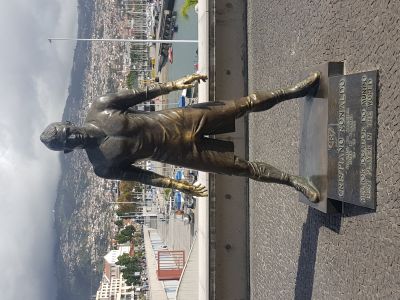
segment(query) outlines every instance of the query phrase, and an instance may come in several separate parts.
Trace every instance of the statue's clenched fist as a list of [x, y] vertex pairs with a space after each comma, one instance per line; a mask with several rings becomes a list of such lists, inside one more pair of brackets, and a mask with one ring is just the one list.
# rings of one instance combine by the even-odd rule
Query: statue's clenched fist
[[182, 180], [174, 180], [173, 183], [173, 188], [174, 188], [186, 194], [201, 197], [205, 197], [208, 195], [206, 187], [200, 184], [201, 183], [196, 184], [192, 184], [186, 181]]
[[178, 89], [183, 89], [190, 88], [194, 87], [197, 82], [200, 83], [201, 81], [205, 82], [207, 79], [207, 75], [197, 74], [196, 73], [194, 74], [188, 75], [184, 77], [173, 82], [174, 86]]

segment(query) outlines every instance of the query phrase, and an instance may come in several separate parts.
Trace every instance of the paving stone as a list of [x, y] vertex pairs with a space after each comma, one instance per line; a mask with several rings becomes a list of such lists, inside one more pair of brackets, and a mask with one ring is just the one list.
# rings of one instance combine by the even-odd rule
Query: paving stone
[[[343, 217], [326, 216], [298, 202], [298, 194], [287, 187], [250, 181], [250, 225], [251, 299], [400, 299], [400, 294], [400, 192], [399, 140], [400, 136], [400, 2], [385, 0], [325, 0], [319, 1], [299, 0], [295, 1], [281, 0], [248, 0], [248, 54], [249, 92], [275, 88], [292, 84], [299, 79], [304, 69], [328, 61], [345, 61], [345, 73], [353, 73], [366, 70], [380, 69], [379, 88], [377, 166], [377, 211], [372, 214], [365, 214], [365, 210], [347, 206]], [[298, 99], [281, 104], [266, 112], [251, 115], [249, 119], [249, 159], [268, 162], [292, 173], [298, 173], [298, 135], [300, 123], [299, 112], [301, 103]]]

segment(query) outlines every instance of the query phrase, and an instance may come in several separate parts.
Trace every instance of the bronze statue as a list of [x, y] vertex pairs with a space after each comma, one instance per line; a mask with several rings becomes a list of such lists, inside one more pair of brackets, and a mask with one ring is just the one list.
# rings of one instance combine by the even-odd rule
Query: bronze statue
[[259, 181], [277, 183], [291, 186], [305, 195], [311, 202], [319, 201], [319, 192], [308, 179], [286, 173], [266, 163], [247, 161], [235, 155], [232, 142], [217, 140], [207, 136], [234, 131], [234, 120], [248, 113], [267, 110], [282, 101], [305, 96], [317, 87], [319, 80], [319, 73], [313, 73], [306, 79], [289, 88], [257, 93], [231, 101], [222, 101], [202, 103], [182, 108], [175, 108], [152, 112], [133, 111], [132, 107], [142, 102], [172, 91], [193, 87], [196, 82], [208, 79], [205, 75], [193, 74], [172, 82], [150, 86], [145, 89], [127, 90], [103, 96], [92, 103], [83, 126], [79, 127], [68, 122], [51, 124], [45, 129], [40, 138], [43, 143], [50, 149], [67, 153], [75, 149], [85, 149], [96, 174], [104, 178], [136, 181], [149, 185], [177, 189], [183, 192], [197, 196], [207, 196], [206, 187], [199, 185], [193, 185], [186, 181], [172, 179], [134, 166], [135, 162], [148, 159], [198, 170], [229, 175], [244, 176]]

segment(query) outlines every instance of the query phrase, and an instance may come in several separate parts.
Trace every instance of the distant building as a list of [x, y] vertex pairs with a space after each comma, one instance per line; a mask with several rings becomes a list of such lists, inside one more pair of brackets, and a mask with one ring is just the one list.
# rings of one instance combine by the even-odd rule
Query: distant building
[[104, 258], [104, 268], [103, 277], [98, 290], [96, 294], [96, 300], [123, 300], [134, 299], [134, 287], [126, 285], [125, 281], [122, 277], [122, 273], [118, 264], [117, 266], [118, 257], [127, 252], [130, 256], [134, 253], [132, 249], [132, 244], [127, 246], [121, 246], [116, 250], [110, 250]]
[[119, 277], [120, 270], [120, 266], [116, 265], [117, 261], [118, 261], [118, 257], [125, 253], [130, 253], [130, 246], [120, 246], [117, 250], [113, 250], [109, 251], [105, 257], [104, 255], [104, 275], [111, 283], [111, 279], [115, 277]]
[[96, 294], [96, 300], [135, 300], [135, 292], [133, 286], [127, 286], [124, 279], [122, 277], [122, 273], [117, 277], [112, 278], [110, 282], [103, 276], [100, 286]]

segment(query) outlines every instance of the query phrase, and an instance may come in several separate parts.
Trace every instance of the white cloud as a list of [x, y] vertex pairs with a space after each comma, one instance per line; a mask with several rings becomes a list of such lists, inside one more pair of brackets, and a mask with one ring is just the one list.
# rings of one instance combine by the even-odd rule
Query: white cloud
[[1, 299], [38, 299], [55, 299], [55, 285], [53, 259], [54, 239], [52, 214], [60, 170], [57, 154], [46, 149], [39, 141], [39, 134], [49, 122], [61, 119], [70, 79], [74, 44], [70, 43], [48, 44], [47, 37], [76, 36], [77, 28], [77, 2], [69, 0], [16, 0], [0, 2], [0, 35], [3, 40], [0, 49], [0, 86], [1, 90], [0, 105], [0, 195], [1, 202], [0, 217], [0, 233], [3, 243], [0, 249], [0, 289], [2, 293]]

